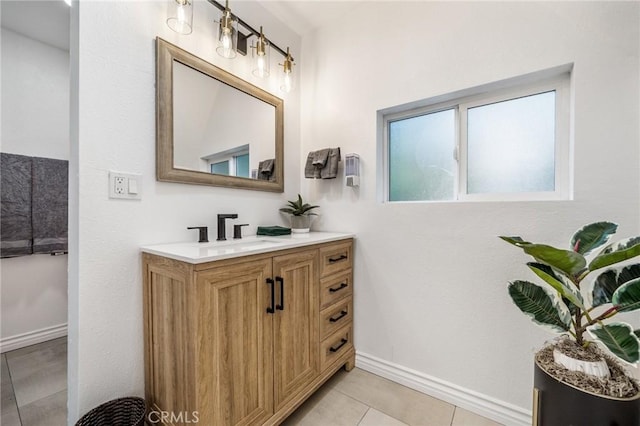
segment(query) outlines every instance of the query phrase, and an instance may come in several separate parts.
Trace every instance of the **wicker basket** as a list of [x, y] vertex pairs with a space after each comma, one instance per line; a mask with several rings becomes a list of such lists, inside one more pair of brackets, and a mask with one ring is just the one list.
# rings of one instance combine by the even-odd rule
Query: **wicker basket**
[[135, 397], [125, 397], [112, 400], [104, 403], [94, 408], [79, 419], [75, 426], [143, 426], [145, 421], [146, 407], [146, 403], [143, 398]]

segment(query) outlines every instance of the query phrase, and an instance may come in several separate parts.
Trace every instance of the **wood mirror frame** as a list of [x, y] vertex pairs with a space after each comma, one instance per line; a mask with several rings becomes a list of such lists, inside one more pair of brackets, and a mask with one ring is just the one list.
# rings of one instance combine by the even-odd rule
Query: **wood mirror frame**
[[[158, 37], [156, 41], [156, 177], [158, 181], [217, 186], [275, 192], [284, 192], [284, 160], [283, 137], [284, 127], [283, 123], [284, 109], [283, 100], [229, 73]], [[273, 180], [262, 180], [208, 173], [201, 171], [176, 168], [174, 164], [173, 66], [174, 60], [236, 89], [242, 94], [254, 97], [275, 107], [275, 156]], [[247, 119], [245, 116], [237, 119]]]

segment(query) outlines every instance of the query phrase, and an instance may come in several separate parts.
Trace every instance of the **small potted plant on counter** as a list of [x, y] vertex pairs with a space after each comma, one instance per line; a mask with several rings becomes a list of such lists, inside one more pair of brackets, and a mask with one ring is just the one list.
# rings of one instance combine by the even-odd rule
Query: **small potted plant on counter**
[[[640, 359], [640, 330], [636, 330], [628, 323], [609, 320], [620, 313], [640, 310], [640, 264], [620, 263], [640, 255], [640, 236], [605, 245], [617, 229], [617, 225], [609, 222], [597, 222], [585, 226], [574, 234], [568, 250], [526, 241], [519, 237], [499, 237], [505, 241], [521, 249], [536, 260], [526, 264], [544, 283], [540, 284], [519, 280], [509, 283], [508, 290], [515, 305], [535, 323], [548, 327], [563, 335], [536, 353], [535, 357], [533, 425], [603, 425], [640, 426], [640, 384], [625, 371], [624, 363], [637, 364]], [[599, 342], [610, 351], [613, 357], [603, 351], [595, 342]], [[591, 276], [593, 271], [598, 271], [596, 277]]]
[[291, 215], [291, 227], [293, 233], [308, 233], [310, 229], [310, 224], [311, 216], [315, 216], [317, 214], [310, 211], [320, 206], [304, 203], [300, 194], [298, 194], [298, 199], [293, 201], [288, 201], [288, 205], [286, 207], [280, 208], [280, 211]]

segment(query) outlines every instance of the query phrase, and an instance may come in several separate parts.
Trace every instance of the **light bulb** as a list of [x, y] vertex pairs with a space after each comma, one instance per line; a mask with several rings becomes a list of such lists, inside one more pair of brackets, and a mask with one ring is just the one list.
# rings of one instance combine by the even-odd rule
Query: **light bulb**
[[265, 67], [265, 62], [264, 55], [260, 55], [257, 60], [258, 70], [259, 75], [262, 76], [264, 75]]
[[222, 42], [223, 48], [227, 51], [229, 50], [232, 44], [231, 39], [231, 38], [228, 33], [226, 33], [223, 35]]
[[186, 13], [184, 5], [181, 5], [177, 7], [177, 21], [176, 26], [179, 30], [180, 33], [184, 32], [184, 28], [186, 21]]
[[283, 89], [285, 92], [289, 92], [291, 91], [292, 83], [291, 73], [285, 73], [283, 81]]

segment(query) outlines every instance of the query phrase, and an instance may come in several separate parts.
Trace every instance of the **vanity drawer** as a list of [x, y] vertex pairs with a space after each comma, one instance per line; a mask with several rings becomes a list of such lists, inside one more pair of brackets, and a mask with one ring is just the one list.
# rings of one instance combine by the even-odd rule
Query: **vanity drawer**
[[320, 248], [320, 276], [323, 277], [348, 269], [352, 268], [352, 241], [334, 244]]
[[352, 327], [348, 326], [341, 329], [322, 342], [321, 347], [321, 371], [330, 365], [353, 347], [353, 343], [352, 338], [353, 338]]
[[353, 316], [352, 307], [352, 298], [348, 298], [348, 299], [328, 308], [321, 312], [320, 332], [321, 340], [325, 339], [327, 337], [343, 326], [351, 324]]
[[320, 280], [320, 289], [321, 293], [320, 297], [321, 305], [321, 309], [327, 308], [335, 302], [345, 297], [352, 295], [353, 291], [352, 290], [353, 285], [352, 278], [352, 273], [350, 269], [348, 272], [326, 278]]

